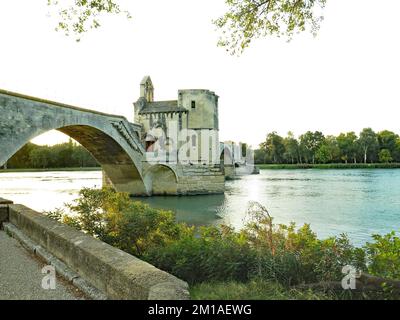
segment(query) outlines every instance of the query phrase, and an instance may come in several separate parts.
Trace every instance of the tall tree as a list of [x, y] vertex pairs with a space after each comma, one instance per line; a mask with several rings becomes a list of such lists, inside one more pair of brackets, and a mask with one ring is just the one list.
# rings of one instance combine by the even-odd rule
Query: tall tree
[[268, 156], [269, 156], [273, 163], [279, 163], [283, 161], [285, 150], [284, 139], [275, 132], [273, 132], [268, 134], [266, 140], [262, 145], [266, 152]]
[[315, 155], [315, 160], [320, 163], [322, 163], [324, 164], [332, 161], [332, 155], [331, 153], [328, 145], [324, 143], [325, 144], [322, 144], [316, 152]]
[[332, 136], [327, 136], [323, 141], [316, 153], [315, 157], [318, 162], [325, 163], [332, 162], [338, 159], [340, 155], [340, 151], [336, 137]]
[[359, 140], [359, 145], [363, 154], [364, 162], [366, 164], [368, 160], [368, 156], [371, 160], [373, 152], [374, 153], [376, 153], [378, 146], [378, 141], [376, 133], [370, 128], [364, 128], [360, 134]]
[[357, 146], [357, 135], [353, 132], [349, 132], [347, 133], [341, 133], [337, 138], [337, 142], [340, 149], [341, 155], [341, 159], [347, 163], [351, 158], [355, 164], [357, 161], [357, 153], [358, 149]]
[[315, 34], [319, 31], [320, 24], [323, 19], [321, 12], [325, 5], [327, 0], [224, 0], [229, 10], [222, 16], [213, 22], [222, 31], [222, 35], [219, 41], [219, 45], [223, 47], [232, 54], [238, 54], [248, 47], [252, 40], [258, 38], [270, 35], [291, 39], [295, 34], [308, 30]]
[[393, 158], [392, 158], [390, 150], [386, 149], [382, 149], [379, 153], [379, 161], [382, 163], [388, 163], [392, 162]]
[[304, 134], [300, 136], [300, 143], [304, 148], [306, 152], [306, 159], [308, 160], [312, 159], [312, 163], [314, 164], [315, 162], [315, 158], [317, 150], [318, 150], [324, 141], [324, 136], [321, 132], [317, 131], [313, 132], [309, 131]]
[[287, 136], [284, 140], [285, 151], [285, 158], [292, 164], [298, 161], [299, 153], [299, 144], [293, 133], [289, 131]]
[[399, 162], [400, 162], [400, 136], [396, 141], [396, 146], [394, 151], [393, 154], [394, 161]]
[[399, 137], [397, 134], [391, 131], [387, 130], [380, 131], [377, 135], [380, 150], [385, 149], [389, 150], [392, 154], [395, 152], [396, 148], [396, 144]]
[[254, 160], [256, 164], [263, 164], [267, 162], [267, 155], [264, 147], [261, 144], [260, 149], [255, 150], [254, 156]]
[[39, 147], [34, 149], [30, 152], [30, 156], [31, 162], [34, 168], [48, 168], [49, 166], [50, 161], [51, 157], [50, 154], [51, 152], [50, 147], [46, 146], [41, 146]]

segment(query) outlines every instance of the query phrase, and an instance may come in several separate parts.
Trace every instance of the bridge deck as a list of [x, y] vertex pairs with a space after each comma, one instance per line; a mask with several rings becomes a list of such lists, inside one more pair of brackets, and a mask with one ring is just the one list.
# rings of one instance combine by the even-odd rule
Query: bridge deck
[[0, 300], [80, 300], [85, 298], [77, 289], [66, 283], [62, 280], [57, 278], [56, 286], [56, 290], [44, 290], [41, 286], [42, 280], [44, 276], [41, 272], [44, 265], [39, 261], [33, 257], [14, 239], [8, 236], [4, 231], [0, 231]]
[[120, 115], [110, 114], [98, 111], [92, 109], [84, 108], [72, 105], [54, 101], [36, 97], [18, 93], [2, 89], [0, 89], [0, 94], [24, 99], [36, 102], [43, 103], [59, 107], [71, 109], [86, 112], [92, 113], [105, 116], [118, 118], [126, 120], [126, 118], [125, 117]]

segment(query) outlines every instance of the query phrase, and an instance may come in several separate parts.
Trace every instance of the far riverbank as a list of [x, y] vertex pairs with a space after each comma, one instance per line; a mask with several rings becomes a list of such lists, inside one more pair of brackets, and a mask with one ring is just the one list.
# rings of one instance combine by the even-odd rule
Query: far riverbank
[[256, 166], [260, 169], [400, 169], [400, 163], [366, 163], [368, 164], [360, 163], [347, 163], [349, 164], [341, 163], [335, 164], [257, 164]]
[[[368, 164], [360, 163], [355, 164], [353, 163], [344, 164], [346, 163], [339, 163], [335, 164], [257, 164], [256, 166], [260, 169], [275, 169], [279, 170], [284, 169], [400, 169], [400, 163], [366, 163]], [[37, 172], [56, 172], [69, 171], [73, 172], [88, 171], [101, 171], [101, 167], [67, 167], [63, 168], [34, 168], [12, 169], [0, 169], [0, 173]]]

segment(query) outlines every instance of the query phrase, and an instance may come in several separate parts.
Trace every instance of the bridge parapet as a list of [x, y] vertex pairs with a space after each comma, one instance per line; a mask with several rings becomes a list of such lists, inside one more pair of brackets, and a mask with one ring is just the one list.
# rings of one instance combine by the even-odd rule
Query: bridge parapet
[[137, 125], [135, 125], [126, 121], [121, 120], [119, 121], [111, 121], [111, 123], [133, 149], [143, 155], [145, 154], [145, 150], [140, 140], [137, 129]]

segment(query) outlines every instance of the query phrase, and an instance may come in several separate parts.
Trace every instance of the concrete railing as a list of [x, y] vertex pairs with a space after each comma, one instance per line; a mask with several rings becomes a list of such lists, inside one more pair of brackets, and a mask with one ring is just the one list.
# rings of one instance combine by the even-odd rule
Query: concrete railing
[[189, 299], [188, 287], [187, 283], [135, 257], [81, 232], [53, 220], [22, 205], [12, 204], [3, 200], [0, 204], [0, 223], [7, 220], [32, 241], [63, 262], [83, 279], [99, 290], [109, 299], [134, 300], [144, 299], [159, 300], [174, 300]]

